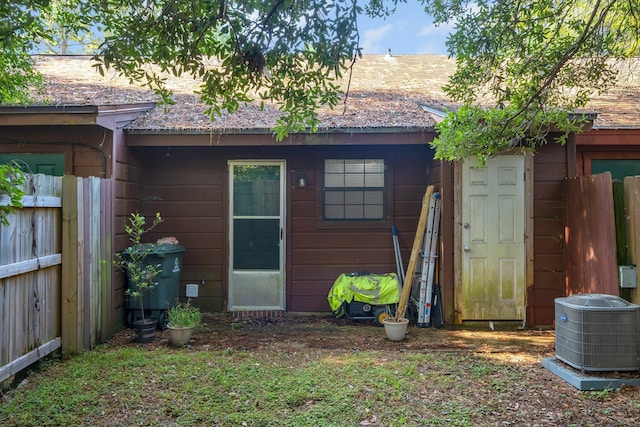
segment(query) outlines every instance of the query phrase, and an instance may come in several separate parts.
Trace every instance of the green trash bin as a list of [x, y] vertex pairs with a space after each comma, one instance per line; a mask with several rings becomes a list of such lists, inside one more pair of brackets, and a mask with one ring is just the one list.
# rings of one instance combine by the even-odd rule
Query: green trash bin
[[[175, 244], [143, 244], [126, 249], [121, 255], [125, 258], [129, 252], [136, 250], [146, 252], [144, 260], [144, 265], [160, 265], [161, 272], [156, 277], [156, 282], [154, 287], [144, 293], [142, 299], [146, 317], [156, 318], [159, 329], [166, 330], [167, 320], [166, 311], [175, 305], [179, 295], [180, 274], [182, 269], [182, 261], [185, 250], [183, 246]], [[128, 327], [132, 326], [134, 321], [140, 318], [140, 307], [138, 298], [128, 296], [127, 302], [126, 322]]]

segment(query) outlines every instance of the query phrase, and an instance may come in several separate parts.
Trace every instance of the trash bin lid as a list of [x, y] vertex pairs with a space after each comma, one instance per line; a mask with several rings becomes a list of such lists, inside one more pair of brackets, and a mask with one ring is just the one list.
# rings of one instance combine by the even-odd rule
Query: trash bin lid
[[617, 296], [605, 294], [577, 294], [566, 297], [555, 299], [557, 303], [575, 308], [581, 308], [587, 310], [609, 309], [613, 308], [625, 310], [631, 310], [638, 309], [639, 306], [631, 303]]
[[147, 254], [160, 255], [168, 254], [173, 253], [181, 253], [185, 251], [185, 247], [177, 244], [166, 244], [148, 243], [144, 243], [128, 248], [123, 251], [124, 253], [137, 252], [143, 252]]

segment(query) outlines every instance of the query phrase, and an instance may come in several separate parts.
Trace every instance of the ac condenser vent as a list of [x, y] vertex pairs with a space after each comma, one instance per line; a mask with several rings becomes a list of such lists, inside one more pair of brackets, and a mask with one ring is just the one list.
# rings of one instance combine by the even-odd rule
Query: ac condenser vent
[[630, 371], [640, 369], [640, 361], [638, 333], [638, 305], [630, 303], [617, 296], [601, 294], [577, 294], [567, 297], [555, 299], [556, 357], [577, 369], [584, 371]]

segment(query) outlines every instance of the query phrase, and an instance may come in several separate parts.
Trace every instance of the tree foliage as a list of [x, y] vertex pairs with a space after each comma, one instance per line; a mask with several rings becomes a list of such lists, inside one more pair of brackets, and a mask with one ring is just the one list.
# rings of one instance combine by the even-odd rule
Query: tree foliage
[[33, 68], [33, 62], [28, 54], [29, 50], [35, 46], [35, 40], [44, 37], [45, 33], [40, 19], [34, 9], [41, 7], [46, 1], [18, 0], [9, 2], [0, 2], [0, 103], [28, 104], [30, 88], [39, 87], [41, 83], [41, 78]]
[[15, 208], [22, 208], [22, 198], [25, 194], [22, 186], [26, 178], [19, 165], [15, 163], [9, 164], [0, 164], [0, 225], [8, 226], [9, 222], [7, 217], [11, 214], [15, 213]]
[[[363, 11], [354, 0], [337, 2], [284, 0], [266, 2], [257, 0], [232, 2], [222, 0], [191, 2], [176, 0], [123, 1], [119, 0], [104, 0], [102, 5], [106, 28], [111, 32], [96, 59], [100, 67], [115, 67], [133, 80], [142, 81], [160, 94], [165, 102], [171, 102], [171, 94], [164, 85], [163, 72], [178, 75], [186, 74], [202, 81], [201, 99], [211, 107], [209, 112], [213, 117], [225, 110], [231, 112], [238, 110], [243, 103], [256, 99], [275, 102], [284, 113], [278, 124], [278, 137], [282, 137], [288, 132], [318, 128], [318, 120], [315, 112], [320, 105], [336, 106], [340, 92], [334, 80], [341, 75], [346, 66], [345, 62], [358, 53], [357, 15]], [[157, 68], [149, 68], [151, 62]]]
[[[279, 139], [291, 132], [318, 128], [317, 108], [321, 105], [336, 106], [340, 93], [336, 82], [360, 54], [357, 15], [386, 16], [401, 8], [407, 0], [367, 0], [364, 5], [356, 0], [277, 0], [270, 2], [255, 0], [232, 1], [224, 0], [19, 0], [0, 4], [1, 64], [4, 70], [0, 84], [0, 102], [26, 102], [29, 84], [38, 82], [27, 53], [37, 39], [52, 39], [51, 25], [43, 21], [55, 11], [57, 29], [76, 34], [99, 24], [107, 35], [96, 56], [98, 70], [112, 68], [158, 92], [166, 103], [172, 102], [164, 77], [166, 73], [190, 76], [201, 82], [201, 99], [209, 105], [212, 118], [224, 110], [232, 112], [254, 99], [277, 103], [283, 114], [275, 130]], [[461, 105], [436, 127], [440, 133], [434, 144], [438, 158], [452, 160], [477, 155], [482, 160], [517, 147], [532, 149], [545, 142], [550, 128], [558, 129], [563, 137], [580, 127], [580, 119], [572, 114], [585, 106], [590, 97], [611, 87], [617, 79], [615, 61], [638, 55], [640, 2], [633, 0], [420, 0], [425, 10], [439, 24], [456, 24], [447, 42], [449, 52], [457, 60], [457, 70], [444, 90]]]
[[37, 49], [39, 53], [66, 55], [71, 54], [92, 54], [96, 52], [102, 40], [100, 36], [103, 30], [101, 22], [94, 13], [94, 6], [82, 0], [49, 0], [48, 6], [42, 9], [41, 14], [46, 31], [47, 37], [41, 40], [41, 48]]
[[553, 128], [561, 132], [560, 142], [564, 142], [569, 132], [578, 130], [582, 120], [573, 113], [585, 107], [592, 97], [612, 87], [617, 79], [616, 61], [638, 55], [640, 4], [637, 0], [479, 0], [426, 0], [426, 13], [432, 13], [438, 23], [455, 22], [455, 30], [446, 43], [450, 53], [457, 60], [457, 70], [444, 90], [456, 101], [461, 102], [463, 106], [438, 125], [439, 136], [434, 143], [438, 158], [459, 159], [478, 154], [482, 160], [516, 147], [534, 148], [545, 143], [549, 129]]
[[97, 0], [13, 0], [0, 2], [0, 104], [28, 104], [31, 92], [42, 88], [42, 79], [35, 69], [30, 53], [43, 50], [41, 46], [49, 46], [48, 50], [52, 51], [55, 45], [55, 52], [64, 54], [70, 40], [87, 41], [92, 28], [102, 22], [97, 13]]

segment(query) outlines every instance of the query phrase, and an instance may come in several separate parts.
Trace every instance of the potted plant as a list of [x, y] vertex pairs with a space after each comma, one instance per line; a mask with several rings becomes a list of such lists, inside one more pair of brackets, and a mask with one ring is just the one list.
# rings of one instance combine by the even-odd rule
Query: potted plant
[[[409, 293], [404, 291], [394, 312], [388, 311], [385, 316], [382, 316], [382, 323], [384, 327], [387, 338], [393, 341], [402, 341], [405, 337], [408, 329], [409, 319], [404, 316], [407, 309]], [[407, 285], [406, 280], [405, 282], [405, 288]]]
[[191, 337], [193, 330], [201, 323], [201, 314], [198, 308], [191, 305], [189, 299], [187, 302], [183, 303], [178, 302], [174, 307], [169, 308], [167, 312], [168, 324], [168, 332], [169, 342], [175, 346], [182, 346], [188, 343]]
[[116, 254], [115, 265], [127, 273], [128, 285], [125, 293], [128, 297], [136, 300], [139, 317], [132, 322], [133, 328], [136, 332], [136, 342], [150, 342], [154, 340], [155, 336], [156, 320], [149, 317], [145, 318], [144, 299], [145, 294], [153, 289], [157, 285], [156, 278], [162, 271], [161, 264], [153, 264], [146, 261], [147, 256], [152, 252], [153, 244], [142, 243], [142, 236], [163, 221], [160, 214], [156, 213], [152, 223], [147, 225], [145, 216], [133, 212], [129, 218], [129, 223], [125, 225], [125, 231], [128, 235], [132, 245], [121, 252]]
[[409, 320], [407, 318], [398, 316], [390, 317], [383, 319], [383, 323], [387, 337], [393, 341], [402, 341], [405, 337], [407, 332]]

